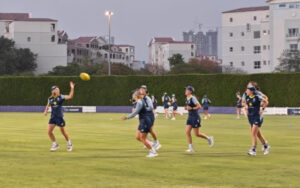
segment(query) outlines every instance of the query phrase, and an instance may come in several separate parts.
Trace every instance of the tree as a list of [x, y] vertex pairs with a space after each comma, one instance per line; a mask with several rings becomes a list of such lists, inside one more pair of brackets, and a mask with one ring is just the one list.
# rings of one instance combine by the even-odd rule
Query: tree
[[276, 71], [283, 72], [300, 72], [300, 51], [296, 50], [298, 51], [289, 50], [285, 50], [282, 54], [280, 58], [279, 57], [280, 64], [276, 67]]
[[175, 53], [172, 57], [168, 58], [169, 64], [170, 62], [170, 67], [177, 66], [175, 65], [183, 64], [185, 63], [182, 55], [178, 53], [176, 55]]
[[0, 75], [18, 75], [31, 74], [31, 72], [35, 71], [36, 67], [37, 67], [36, 60], [37, 55], [36, 55], [26, 48], [21, 48], [19, 49], [15, 47], [15, 43], [11, 40], [3, 37], [0, 37]]

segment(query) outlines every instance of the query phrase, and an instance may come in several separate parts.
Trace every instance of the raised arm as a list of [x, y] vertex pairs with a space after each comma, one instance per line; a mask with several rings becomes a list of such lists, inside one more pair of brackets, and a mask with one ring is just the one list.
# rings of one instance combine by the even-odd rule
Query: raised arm
[[65, 96], [65, 99], [68, 100], [72, 99], [74, 95], [74, 89], [75, 85], [71, 80], [70, 85], [70, 91], [69, 95]]

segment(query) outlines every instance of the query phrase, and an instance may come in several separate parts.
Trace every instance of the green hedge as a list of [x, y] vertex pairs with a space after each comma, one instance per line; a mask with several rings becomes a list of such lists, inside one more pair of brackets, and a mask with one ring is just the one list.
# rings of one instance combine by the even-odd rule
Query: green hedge
[[291, 107], [300, 106], [300, 73], [289, 74], [281, 73], [279, 74], [265, 74], [243, 75], [225, 75], [221, 74], [211, 75], [178, 75], [156, 76], [95, 76], [88, 82], [81, 81], [78, 77], [0, 77], [0, 105], [45, 105], [50, 94], [50, 87], [57, 84], [61, 89], [62, 93], [68, 94], [69, 90], [69, 81], [73, 81], [76, 83], [75, 96], [73, 100], [67, 102], [66, 105], [88, 105], [111, 106], [130, 105], [129, 101], [132, 89], [136, 88], [143, 84], [147, 85], [151, 93], [155, 94], [160, 103], [162, 93], [166, 91], [170, 94], [175, 93], [180, 105], [184, 105], [184, 87], [188, 85], [194, 86], [196, 90], [196, 95], [200, 98], [206, 93], [212, 101], [212, 106], [234, 106], [236, 103], [235, 91], [244, 91], [248, 81], [252, 80], [258, 82], [263, 92], [269, 96], [270, 102], [270, 106], [289, 106]]

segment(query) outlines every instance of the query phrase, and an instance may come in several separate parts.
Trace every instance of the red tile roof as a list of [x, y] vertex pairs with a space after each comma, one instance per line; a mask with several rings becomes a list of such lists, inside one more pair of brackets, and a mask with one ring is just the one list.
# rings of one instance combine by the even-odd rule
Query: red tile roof
[[168, 43], [175, 44], [193, 44], [193, 42], [179, 41], [173, 41]]
[[121, 44], [117, 45], [114, 46], [118, 47], [134, 47], [134, 46], [126, 44]]
[[98, 38], [95, 36], [89, 36], [85, 37], [80, 37], [76, 39], [70, 40], [75, 42], [78, 43], [88, 43], [92, 40]]
[[256, 11], [260, 11], [269, 10], [269, 6], [261, 6], [259, 7], [249, 7], [236, 9], [223, 12], [224, 13], [230, 13], [245, 12]]
[[168, 37], [156, 37], [152, 39], [156, 42], [163, 43], [168, 43], [174, 41], [172, 38]]
[[30, 18], [28, 13], [0, 13], [0, 20], [4, 20], [21, 21], [30, 21], [45, 22], [43, 21], [48, 22], [54, 22], [58, 21], [53, 19], [47, 18]]

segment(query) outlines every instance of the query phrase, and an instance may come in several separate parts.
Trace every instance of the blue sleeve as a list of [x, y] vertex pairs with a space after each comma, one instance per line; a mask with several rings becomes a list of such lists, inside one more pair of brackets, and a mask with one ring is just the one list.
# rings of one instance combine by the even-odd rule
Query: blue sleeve
[[242, 97], [242, 100], [245, 101], [246, 101], [246, 93], [244, 93]]
[[151, 98], [150, 100], [150, 96], [149, 98], [147, 95], [146, 100], [148, 107], [145, 109], [148, 111], [152, 111], [153, 109], [153, 104]]
[[263, 101], [263, 99], [262, 95], [257, 95], [258, 100], [261, 102]]
[[61, 95], [61, 99], [64, 100], [65, 100], [65, 95]]
[[126, 119], [132, 119], [133, 118], [137, 115], [138, 115], [141, 110], [142, 110], [143, 106], [143, 102], [141, 100], [139, 101], [138, 101], [135, 109], [134, 112], [133, 112], [126, 117]]

